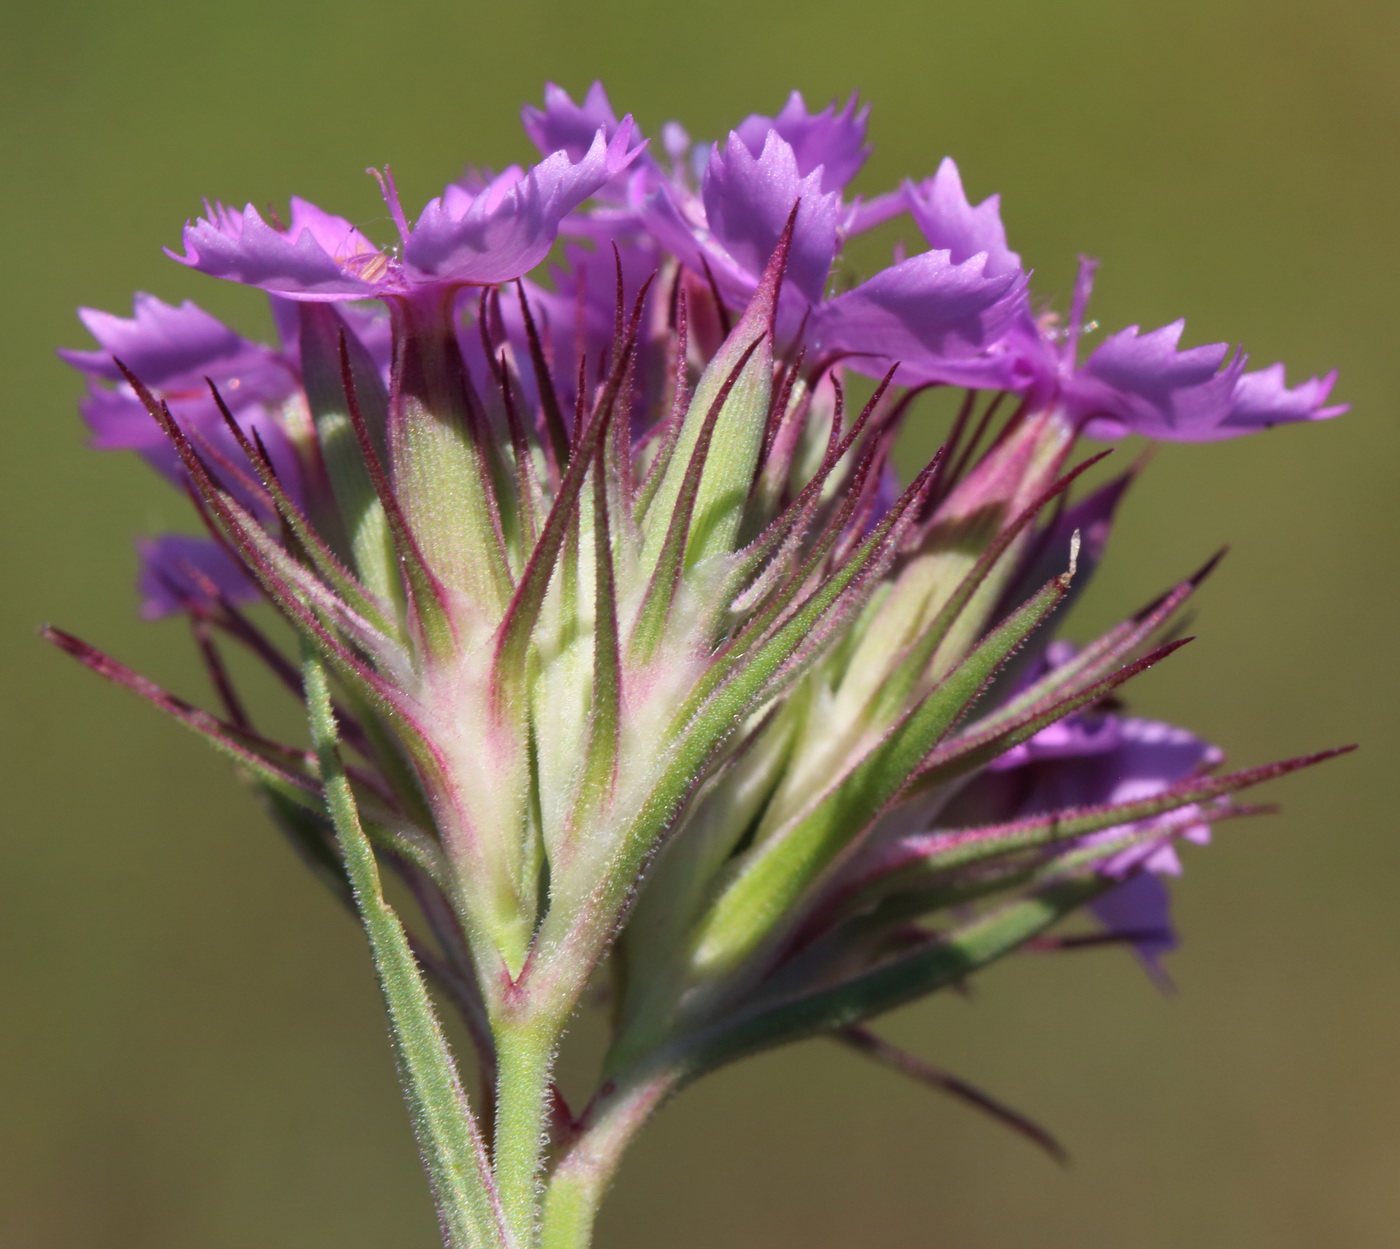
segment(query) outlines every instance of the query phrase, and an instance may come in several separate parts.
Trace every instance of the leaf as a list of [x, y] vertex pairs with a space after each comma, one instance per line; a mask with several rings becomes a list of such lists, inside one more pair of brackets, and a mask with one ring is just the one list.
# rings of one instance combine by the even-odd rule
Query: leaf
[[989, 728], [977, 722], [964, 733], [943, 743], [924, 763], [908, 792], [910, 796], [926, 792], [984, 765], [1074, 711], [1098, 701], [1136, 675], [1153, 666], [1192, 640], [1186, 637], [1157, 648], [1100, 680], [1076, 683], [1065, 693], [1050, 701], [1035, 704], [1018, 715], [1009, 718], [989, 717]]
[[376, 856], [361, 824], [352, 790], [340, 759], [326, 670], [321, 659], [308, 645], [304, 657], [310, 726], [325, 791], [346, 871], [369, 940], [391, 1023], [391, 1032], [420, 1150], [436, 1198], [441, 1225], [449, 1249], [505, 1249], [508, 1243], [486, 1149], [407, 934], [395, 911], [384, 898]]
[[988, 732], [1013, 723], [1028, 712], [1046, 709], [1066, 693], [1109, 675], [1115, 666], [1141, 650], [1174, 616], [1217, 565], [1224, 554], [1223, 549], [1193, 575], [1153, 601], [1131, 618], [1116, 626], [1002, 704], [996, 711], [981, 719], [976, 727], [979, 732]]
[[892, 1044], [863, 1026], [855, 1025], [835, 1033], [834, 1039], [856, 1052], [921, 1084], [952, 1097], [982, 1112], [1040, 1148], [1061, 1165], [1069, 1165], [1069, 1154], [1054, 1136], [1025, 1115], [957, 1076]]
[[664, 540], [656, 556], [655, 565], [632, 632], [630, 644], [635, 661], [645, 661], [652, 654], [660, 640], [685, 568], [696, 503], [701, 487], [714, 430], [731, 392], [762, 340], [755, 340], [743, 351], [714, 397], [696, 436], [677, 496], [672, 506]]
[[72, 656], [95, 673], [131, 691], [200, 736], [216, 750], [248, 771], [258, 783], [280, 798], [315, 812], [324, 811], [321, 788], [316, 780], [268, 757], [269, 752], [281, 755], [285, 761], [296, 754], [227, 723], [175, 696], [123, 664], [70, 634], [45, 625], [39, 632], [42, 637]]
[[[695, 451], [706, 426], [713, 432], [704, 455], [703, 473], [697, 491], [685, 558], [687, 568], [709, 556], [734, 550], [765, 432], [773, 384], [773, 327], [797, 211], [795, 207], [766, 266], [750, 304], [701, 377], [662, 480], [648, 510], [648, 518], [662, 522], [648, 525], [642, 567], [655, 569]], [[729, 391], [720, 413], [712, 420], [709, 410], [722, 387]], [[735, 381], [728, 381], [741, 357], [746, 360]]]
[[893, 958], [864, 973], [830, 986], [775, 1002], [757, 1004], [674, 1045], [677, 1059], [686, 1064], [690, 1079], [742, 1057], [808, 1037], [847, 1028], [957, 982], [1013, 950], [1121, 881], [1094, 876], [1054, 882], [1034, 895], [1007, 903], [908, 953]]
[[[588, 422], [578, 422], [578, 439], [551, 508], [497, 632], [492, 687], [498, 704], [517, 697], [524, 675], [529, 643], [566, 538], [577, 533], [577, 505], [585, 480], [612, 419], [629, 358], [635, 349], [640, 319], [649, 282], [637, 296], [625, 338]], [[583, 402], [584, 387], [579, 384], [579, 404]], [[566, 572], [573, 561], [564, 560]]]
[[389, 453], [394, 490], [429, 567], [450, 589], [457, 590], [486, 617], [494, 620], [510, 598], [513, 588], [502, 535], [496, 484], [501, 454], [486, 424], [462, 358], [451, 314], [454, 292], [442, 294], [442, 303], [398, 301], [400, 351], [394, 363], [389, 406]]
[[[1352, 751], [1355, 747], [1347, 746], [1217, 776], [1202, 776], [1184, 780], [1146, 798], [1110, 804], [1067, 808], [1023, 819], [973, 828], [942, 830], [905, 837], [877, 851], [862, 862], [852, 865], [851, 884], [862, 886], [916, 869], [920, 880], [1017, 852], [1051, 846], [1112, 828], [1158, 817], [1188, 806], [1204, 804]], [[1201, 816], [1202, 821], [1220, 816], [1214, 812]]]

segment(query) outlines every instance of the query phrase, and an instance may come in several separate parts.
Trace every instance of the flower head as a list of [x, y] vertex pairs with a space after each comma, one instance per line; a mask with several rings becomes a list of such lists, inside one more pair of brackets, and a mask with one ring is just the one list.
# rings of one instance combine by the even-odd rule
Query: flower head
[[[386, 172], [383, 185], [400, 243], [380, 248], [354, 223], [293, 199], [288, 224], [214, 207], [186, 230], [182, 264], [271, 292], [281, 342], [260, 347], [199, 310], [139, 296], [131, 320], [84, 312], [100, 350], [65, 353], [90, 381], [84, 412], [100, 446], [136, 448], [195, 497], [208, 537], [168, 536], [143, 545], [143, 612], [189, 615], [223, 711], [201, 712], [65, 634], [50, 636], [95, 669], [143, 694], [236, 760], [301, 850], [359, 910], [371, 937], [451, 1245], [529, 1244], [550, 1122], [561, 1139], [548, 1181], [570, 1219], [602, 1191], [620, 1141], [678, 1085], [739, 1056], [816, 1033], [870, 1039], [851, 1027], [1038, 941], [1052, 925], [1087, 907], [1154, 964], [1171, 942], [1161, 878], [1179, 870], [1176, 848], [1240, 808], [1235, 793], [1321, 756], [1220, 775], [1220, 752], [1185, 730], [1123, 714], [1120, 687], [1182, 646], [1172, 626], [1210, 566], [1080, 649], [1053, 640], [1056, 617], [1099, 565], [1131, 474], [1083, 492], [1099, 456], [1075, 458], [1081, 433], [1207, 440], [1329, 415], [1330, 376], [1287, 389], [1280, 366], [1252, 373], [1222, 345], [1179, 349], [1181, 327], [1115, 333], [1078, 362], [1091, 269], [1084, 269], [1066, 330], [1031, 312], [1026, 269], [1008, 245], [996, 196], [972, 205], [955, 165], [868, 202], [848, 193], [868, 149], [856, 100], [812, 114], [796, 93], [775, 117], [749, 116], [718, 146], [697, 145], [668, 127], [669, 171], [641, 148], [596, 83], [579, 105], [554, 86], [524, 124], [545, 157], [533, 167], [453, 183], [409, 225]], [[612, 1042], [597, 1098], [576, 1122], [550, 1082], [550, 1064], [575, 1008], [606, 967], [613, 987]], [[423, 984], [425, 969], [459, 1002], [486, 1074], [502, 1072], [492, 1151], [464, 1104]], [[312, 749], [263, 737], [219, 657], [224, 643], [247, 648], [307, 707]], [[844, 238], [895, 212], [908, 212], [928, 247], [834, 294]], [[901, 486], [890, 453], [923, 390], [963, 386], [940, 453]], [[238, 607], [253, 592], [279, 613], [299, 661]], [[400, 875], [419, 904], [413, 937], [383, 895], [381, 873]], [[856, 402], [851, 371], [881, 380]]]

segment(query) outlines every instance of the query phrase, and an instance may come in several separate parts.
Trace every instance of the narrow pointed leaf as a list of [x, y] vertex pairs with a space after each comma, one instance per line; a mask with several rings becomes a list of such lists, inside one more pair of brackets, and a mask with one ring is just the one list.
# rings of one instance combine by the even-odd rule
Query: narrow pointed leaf
[[966, 733], [946, 742], [929, 756], [909, 790], [910, 795], [926, 791], [984, 765], [1075, 710], [1098, 701], [1135, 676], [1158, 663], [1193, 639], [1185, 638], [1158, 648], [1100, 680], [1081, 684], [1047, 704], [1034, 707], [1008, 722], [994, 716], [990, 729], [974, 723]]
[[507, 1245], [487, 1152], [405, 929], [383, 894], [376, 856], [360, 822], [357, 806], [340, 758], [326, 672], [320, 657], [308, 649], [304, 661], [312, 737], [344, 865], [369, 940], [392, 1026], [392, 1036], [421, 1154], [437, 1200], [441, 1226], [449, 1249], [504, 1249]]
[[[1184, 807], [1211, 803], [1218, 799], [1351, 751], [1354, 747], [1348, 746], [1216, 776], [1201, 776], [1182, 781], [1148, 797], [1131, 801], [1071, 808], [1009, 822], [976, 828], [943, 830], [906, 837], [881, 850], [852, 871], [863, 882], [916, 867], [923, 877], [1023, 851], [1054, 845], [1112, 828], [1155, 818]], [[1202, 822], [1219, 815], [1213, 811], [1201, 816]]]
[[891, 959], [869, 971], [831, 986], [775, 1003], [756, 1005], [676, 1046], [679, 1060], [686, 1062], [693, 1076], [761, 1051], [804, 1038], [850, 1027], [955, 983], [1015, 949], [1120, 882], [1093, 876], [1056, 882], [1035, 895], [1010, 902], [909, 953]]
[[684, 570], [696, 503], [699, 494], [714, 429], [732, 390], [762, 340], [755, 341], [742, 353], [712, 401], [692, 448], [690, 460], [671, 511], [665, 539], [656, 557], [655, 569], [638, 614], [631, 638], [634, 655], [639, 661], [648, 658], [659, 641]]
[[439, 657], [448, 656], [456, 649], [456, 630], [446, 606], [446, 591], [425, 559], [413, 530], [400, 504], [375, 444], [374, 432], [360, 403], [354, 363], [346, 336], [342, 333], [339, 344], [341, 380], [348, 416], [360, 450], [361, 458], [385, 514], [398, 562], [406, 580], [414, 619], [431, 653]]
[[[634, 352], [645, 292], [644, 286], [635, 303], [623, 347], [614, 363], [590, 418], [578, 432], [578, 443], [573, 449], [556, 497], [497, 633], [495, 666], [493, 680], [498, 699], [513, 697], [523, 674], [528, 640], [536, 624], [562, 548], [571, 528], [577, 526], [577, 505], [584, 481], [611, 422], [630, 353]], [[583, 402], [583, 386], [579, 390], [580, 407]]]
[[259, 783], [282, 798], [314, 811], [323, 810], [320, 784], [315, 779], [279, 764], [264, 753], [272, 744], [221, 720], [179, 698], [102, 652], [62, 630], [46, 626], [39, 631], [43, 638], [68, 653], [89, 669], [136, 694], [201, 737], [217, 751], [247, 770]]
[[[745, 312], [701, 377], [680, 433], [679, 441], [653, 504], [657, 516], [669, 518], [679, 499], [685, 474], [716, 394], [726, 383], [738, 359], [759, 342], [731, 389], [715, 424], [698, 492], [686, 554], [687, 567], [710, 555], [734, 550], [763, 438], [773, 385], [773, 326], [796, 215], [795, 207]], [[643, 564], [656, 567], [664, 531], [653, 528], [649, 534]]]
[[919, 1083], [956, 1099], [978, 1110], [1040, 1148], [1061, 1165], [1068, 1165], [1069, 1153], [1054, 1136], [1025, 1115], [957, 1076], [892, 1044], [863, 1026], [855, 1025], [835, 1033], [835, 1039], [856, 1052]]

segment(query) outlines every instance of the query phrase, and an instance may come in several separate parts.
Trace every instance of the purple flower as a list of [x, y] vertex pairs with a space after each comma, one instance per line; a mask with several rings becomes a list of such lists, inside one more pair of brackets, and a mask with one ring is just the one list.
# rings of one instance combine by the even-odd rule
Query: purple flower
[[1020, 256], [1007, 246], [1006, 232], [1000, 216], [1000, 196], [994, 193], [974, 208], [967, 199], [957, 166], [951, 158], [944, 158], [934, 176], [921, 184], [905, 183], [904, 193], [909, 212], [932, 248], [947, 250], [953, 262], [959, 264], [979, 255], [984, 256], [983, 269], [987, 277], [1020, 276], [1023, 270]]
[[1131, 433], [1168, 441], [1209, 442], [1256, 432], [1283, 423], [1330, 418], [1347, 411], [1347, 405], [1325, 406], [1337, 374], [1307, 380], [1291, 389], [1286, 386], [1282, 364], [1246, 373], [1247, 357], [1221, 342], [1182, 350], [1179, 345], [1185, 323], [1183, 319], [1146, 333], [1133, 325], [1106, 338], [1080, 366], [1076, 358], [1096, 264], [1082, 261], [1070, 320], [1062, 342], [1052, 341], [1051, 327], [1026, 320], [1013, 335], [1031, 379], [1024, 388], [1041, 403], [1055, 403], [1090, 436], [1112, 439]]
[[285, 229], [267, 223], [251, 204], [240, 214], [216, 205], [184, 231], [185, 254], [172, 257], [210, 275], [257, 286], [292, 299], [330, 301], [412, 295], [416, 290], [510, 281], [540, 264], [553, 244], [562, 219], [634, 159], [640, 149], [631, 147], [632, 125], [627, 118], [610, 139], [600, 130], [585, 154], [576, 162], [560, 150], [526, 171], [514, 166], [482, 185], [452, 185], [427, 205], [412, 229], [404, 217], [391, 180], [385, 179], [384, 196], [401, 234], [401, 254], [378, 249], [348, 220], [328, 214], [301, 199], [291, 200], [291, 220]]
[[982, 255], [955, 264], [946, 250], [933, 249], [896, 263], [845, 294], [826, 302], [815, 316], [813, 333], [825, 350], [844, 356], [852, 369], [879, 377], [892, 363], [900, 366], [897, 378], [904, 385], [940, 383], [978, 387], [1011, 383], [1016, 377], [1014, 358], [996, 350], [999, 342], [1021, 314], [1024, 302], [1025, 280], [1017, 275], [988, 276]]
[[349, 220], [330, 214], [299, 197], [291, 197], [289, 223], [269, 224], [251, 203], [239, 213], [220, 204], [206, 205], [206, 215], [183, 229], [184, 256], [167, 249], [172, 258], [212, 276], [251, 285], [294, 299], [337, 300], [370, 298], [395, 285], [391, 269], [397, 269], [391, 256], [378, 250]]
[[[89, 390], [80, 407], [98, 449], [134, 449], [171, 480], [184, 480], [177, 456], [113, 361], [119, 359], [168, 406], [178, 422], [220, 455], [237, 463], [240, 457], [207, 384], [212, 381], [245, 434], [260, 436], [294, 497], [301, 494], [298, 458], [278, 414], [283, 404], [297, 394], [300, 382], [295, 361], [286, 354], [246, 339], [191, 302], [173, 307], [148, 294], [136, 295], [130, 320], [93, 309], [81, 309], [80, 317], [100, 346], [98, 350], [62, 350], [60, 356], [89, 377]], [[236, 478], [227, 483], [239, 494]]]
[[534, 269], [548, 254], [564, 217], [630, 164], [642, 149], [632, 145], [633, 127], [628, 117], [610, 134], [601, 127], [584, 155], [574, 162], [566, 151], [557, 151], [526, 172], [513, 166], [478, 189], [453, 184], [427, 205], [403, 241], [403, 267], [410, 283], [494, 284], [512, 280]]
[[[1052, 640], [1054, 626], [1102, 556], [1126, 476], [1085, 491], [1073, 447], [1082, 430], [1207, 439], [1326, 414], [1330, 376], [1288, 389], [1279, 366], [1253, 374], [1222, 345], [1180, 350], [1181, 325], [1115, 334], [1078, 363], [1091, 268], [1082, 272], [1066, 330], [1031, 316], [1022, 259], [1009, 248], [996, 196], [972, 205], [954, 165], [864, 205], [843, 195], [868, 153], [856, 98], [813, 114], [796, 93], [775, 117], [748, 116], [720, 146], [696, 146], [674, 125], [662, 131], [670, 168], [646, 156], [597, 83], [578, 104], [553, 85], [523, 123], [545, 155], [533, 168], [463, 177], [408, 224], [387, 169], [381, 182], [400, 245], [379, 249], [352, 222], [293, 199], [288, 223], [214, 207], [185, 230], [185, 265], [270, 291], [280, 346], [256, 345], [198, 309], [138, 296], [131, 319], [84, 312], [98, 349], [63, 353], [89, 380], [84, 414], [102, 446], [136, 448], [192, 495], [208, 536], [169, 534], [140, 544], [142, 615], [188, 614], [223, 714], [204, 712], [71, 635], [47, 629], [49, 640], [214, 743], [260, 789], [298, 849], [366, 919], [446, 1236], [453, 1245], [531, 1244], [543, 1225], [578, 1243], [626, 1139], [682, 1081], [752, 1052], [826, 1032], [883, 1053], [863, 1024], [1026, 946], [1084, 905], [1153, 967], [1173, 942], [1164, 877], [1178, 872], [1177, 841], [1204, 841], [1241, 791], [1336, 751], [1218, 775], [1219, 751], [1185, 730], [1120, 712], [1120, 686], [1182, 644], [1161, 644], [1211, 564], [1078, 652]], [[571, 1109], [558, 1096], [549, 1064], [606, 965], [620, 965], [601, 1082]], [[832, 298], [827, 284], [845, 237], [897, 211], [908, 212], [927, 246]], [[965, 385], [943, 449], [902, 487], [892, 459], [924, 385]], [[311, 748], [264, 735], [276, 723], [240, 695], [223, 648], [236, 645], [306, 711]], [[478, 1054], [491, 1114], [475, 1119], [419, 971], [440, 976]], [[272, 636], [233, 605], [256, 594], [286, 627]], [[843, 382], [850, 369], [890, 375], [867, 401]], [[386, 307], [327, 307], [376, 296]], [[570, 240], [540, 275], [561, 230]]]
[[1164, 440], [1202, 442], [1234, 437], [1293, 422], [1327, 419], [1347, 411], [1348, 405], [1324, 406], [1337, 377], [1335, 371], [1287, 388], [1282, 362], [1254, 372], [1244, 372], [1247, 359], [1242, 353], [1227, 361], [1228, 347], [1224, 343], [1178, 351], [1176, 346], [1185, 323], [1181, 320], [1144, 335], [1134, 326], [1110, 337], [1089, 358], [1066, 390], [1067, 408], [1077, 416], [1086, 417], [1085, 432], [1094, 437], [1115, 438], [1130, 432]]
[[590, 86], [581, 104], [575, 104], [567, 91], [553, 83], [547, 83], [544, 90], [544, 109], [529, 105], [522, 107], [522, 124], [528, 136], [543, 156], [562, 151], [574, 162], [582, 161], [601, 132], [611, 142], [623, 124], [613, 109], [603, 84], [595, 80]]
[[733, 132], [754, 156], [758, 156], [766, 145], [769, 134], [778, 134], [793, 150], [799, 176], [805, 178], [818, 169], [822, 170], [821, 190], [825, 192], [841, 191], [857, 174], [872, 150], [865, 142], [869, 106], [857, 110], [857, 96], [854, 92], [839, 110], [834, 100], [819, 113], [809, 113], [801, 92], [793, 91], [781, 111], [774, 117], [751, 115], [739, 124]]
[[98, 350], [59, 349], [60, 358], [91, 377], [120, 382], [122, 374], [112, 360], [115, 355], [140, 377], [195, 384], [210, 370], [237, 373], [260, 370], [268, 363], [269, 349], [246, 339], [188, 300], [176, 308], [147, 293], [137, 293], [133, 299], [133, 316], [128, 319], [93, 308], [79, 308], [79, 318], [99, 344]]
[[[1050, 726], [1001, 757], [978, 785], [990, 790], [999, 785], [1018, 795], [1008, 814], [1013, 819], [1062, 809], [1123, 803], [1148, 798], [1221, 762], [1223, 753], [1186, 730], [1160, 722], [1111, 714], [1075, 714]], [[1095, 914], [1110, 932], [1128, 935], [1149, 970], [1160, 976], [1159, 957], [1176, 945], [1167, 889], [1158, 876], [1181, 874], [1181, 865], [1173, 842], [1179, 837], [1203, 845], [1211, 838], [1205, 818], [1182, 827], [1183, 814], [1189, 822], [1192, 807], [1161, 817], [1092, 834], [1087, 842], [1111, 840], [1128, 831], [1148, 831], [1162, 826], [1163, 840], [1123, 852], [1102, 870], [1125, 881], [1091, 905]], [[1050, 668], [1071, 658], [1074, 649], [1062, 642], [1050, 647]]]

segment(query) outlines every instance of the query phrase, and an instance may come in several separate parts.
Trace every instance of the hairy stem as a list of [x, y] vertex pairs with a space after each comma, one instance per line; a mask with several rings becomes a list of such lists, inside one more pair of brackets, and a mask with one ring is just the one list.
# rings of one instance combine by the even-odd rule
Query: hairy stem
[[498, 1022], [495, 1027], [498, 1063], [496, 1132], [494, 1142], [494, 1173], [505, 1222], [517, 1243], [533, 1246], [538, 1228], [540, 1192], [544, 1150], [547, 1142], [552, 1095], [551, 1077], [553, 1063], [563, 1029], [551, 1013], [540, 1017]]
[[584, 1126], [555, 1166], [545, 1191], [540, 1249], [589, 1249], [598, 1209], [615, 1176], [623, 1154], [654, 1111], [682, 1084], [684, 1073], [676, 1067], [653, 1067], [637, 1073], [602, 1096], [588, 1112]]

